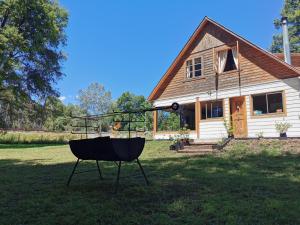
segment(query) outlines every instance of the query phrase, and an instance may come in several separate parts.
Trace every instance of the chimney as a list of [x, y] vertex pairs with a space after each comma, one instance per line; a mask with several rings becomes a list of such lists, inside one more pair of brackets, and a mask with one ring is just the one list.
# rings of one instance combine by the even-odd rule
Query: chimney
[[282, 17], [281, 21], [282, 25], [283, 39], [283, 45], [284, 55], [284, 59], [286, 63], [291, 64], [291, 58], [289, 42], [288, 29], [287, 23], [288, 23], [287, 17]]

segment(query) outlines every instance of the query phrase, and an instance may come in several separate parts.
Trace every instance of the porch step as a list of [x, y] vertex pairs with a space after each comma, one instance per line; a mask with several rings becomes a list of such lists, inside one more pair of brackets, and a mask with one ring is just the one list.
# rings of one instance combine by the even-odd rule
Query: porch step
[[215, 146], [217, 144], [212, 144], [205, 143], [201, 144], [192, 144], [188, 146], [184, 146], [184, 149], [177, 151], [180, 153], [185, 153], [202, 154], [210, 154], [214, 152]]

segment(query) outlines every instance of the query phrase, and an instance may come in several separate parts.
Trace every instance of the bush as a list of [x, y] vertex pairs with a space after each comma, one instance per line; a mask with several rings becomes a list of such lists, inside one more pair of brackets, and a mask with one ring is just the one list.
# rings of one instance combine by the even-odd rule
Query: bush
[[1, 133], [0, 134], [0, 143], [3, 144], [64, 144], [68, 143], [69, 140], [75, 139], [79, 139], [81, 137], [78, 135], [76, 135], [68, 133], [61, 133], [41, 132], [3, 132]]

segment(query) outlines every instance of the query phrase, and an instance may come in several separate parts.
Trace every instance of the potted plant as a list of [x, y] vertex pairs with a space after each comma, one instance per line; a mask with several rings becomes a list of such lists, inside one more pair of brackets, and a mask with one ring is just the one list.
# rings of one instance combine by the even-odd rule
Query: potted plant
[[287, 132], [288, 129], [292, 127], [293, 126], [289, 123], [285, 121], [281, 121], [283, 122], [275, 122], [275, 128], [278, 133], [279, 131], [280, 137], [282, 137], [286, 138], [287, 136], [286, 132]]
[[231, 121], [227, 121], [224, 117], [224, 126], [226, 130], [228, 137], [229, 138], [234, 138], [234, 129], [231, 123], [229, 122]]
[[174, 137], [170, 137], [170, 140], [172, 140], [172, 143], [169, 148], [171, 150], [175, 150], [177, 151], [184, 148], [183, 142], [181, 141], [180, 136], [181, 135], [175, 135]]
[[189, 138], [189, 136], [190, 130], [186, 128], [186, 126], [182, 128], [179, 130], [179, 132], [180, 138], [183, 145], [190, 145]]
[[258, 139], [262, 139], [264, 136], [264, 135], [263, 131], [261, 131], [256, 134], [256, 135]]

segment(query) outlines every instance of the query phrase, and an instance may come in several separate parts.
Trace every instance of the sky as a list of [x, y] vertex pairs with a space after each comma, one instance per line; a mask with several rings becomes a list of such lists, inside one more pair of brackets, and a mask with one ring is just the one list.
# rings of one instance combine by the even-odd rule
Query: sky
[[273, 21], [280, 16], [280, 12], [283, 5], [283, 0], [196, 0], [115, 0], [109, 1], [105, 0], [60, 0], [60, 4], [69, 12], [69, 22], [66, 32], [68, 38], [67, 45], [63, 50], [67, 55], [67, 59], [63, 64], [63, 71], [66, 76], [57, 83], [56, 87], [61, 94], [61, 99], [65, 103], [77, 103], [76, 97], [80, 89], [84, 89], [94, 82], [100, 83], [112, 93], [113, 99], [117, 99], [123, 92], [129, 91], [137, 95], [143, 95], [147, 97], [163, 75], [203, 18], [207, 16], [264, 49], [268, 49], [271, 44], [273, 34], [279, 32], [274, 28]]

